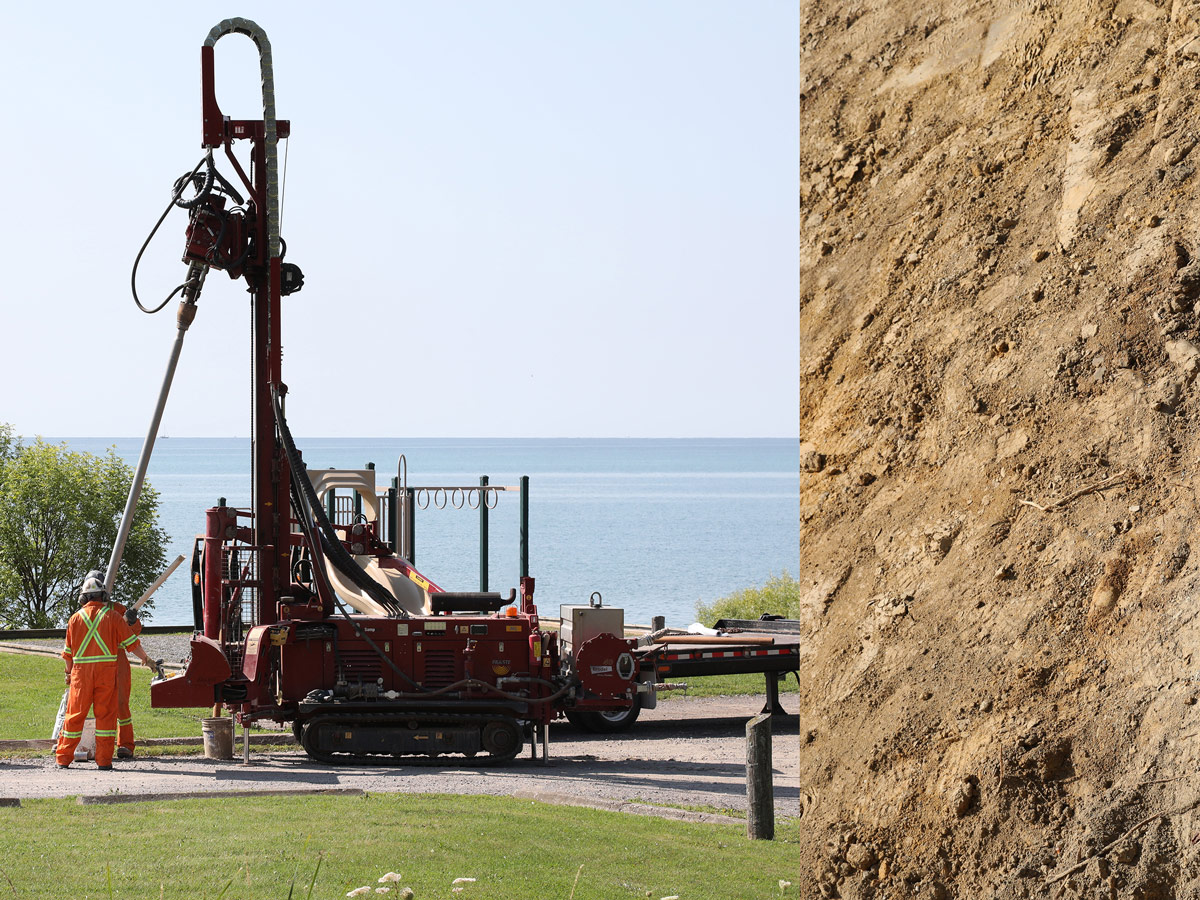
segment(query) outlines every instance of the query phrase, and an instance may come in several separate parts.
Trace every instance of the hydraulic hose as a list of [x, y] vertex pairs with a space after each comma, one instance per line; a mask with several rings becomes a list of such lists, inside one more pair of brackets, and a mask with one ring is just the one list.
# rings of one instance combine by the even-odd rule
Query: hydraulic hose
[[[391, 603], [387, 604], [371, 596], [387, 608], [395, 608], [398, 617], [409, 617], [407, 611], [400, 607], [383, 588], [367, 576], [346, 552], [321, 506], [297, 451], [282, 411], [280, 397], [275, 393], [273, 407], [277, 425], [287, 454], [292, 475], [291, 491], [293, 504], [301, 518], [300, 524], [309, 542], [313, 543], [316, 536], [312, 532], [312, 521], [317, 521], [322, 552], [328, 555], [335, 567], [352, 579], [354, 571], [385, 595]], [[533, 704], [545, 704], [559, 698], [569, 690], [572, 685], [564, 685], [546, 697], [532, 698], [508, 692], [486, 682], [471, 677], [437, 689], [427, 689], [416, 682], [393, 661], [370, 637], [352, 617], [338, 593], [325, 581], [326, 585], [340, 612], [357, 634], [386, 665], [416, 691], [398, 693], [402, 699], [425, 698], [465, 689], [479, 690], [515, 701]], [[530, 675], [525, 680], [555, 688], [554, 683]], [[338, 552], [348, 560], [351, 571], [347, 572], [338, 565]], [[324, 572], [314, 563], [314, 577], [325, 580]], [[325, 530], [333, 532], [332, 540]]]
[[277, 427], [286, 452], [294, 481], [305, 501], [313, 518], [316, 522], [322, 537], [322, 548], [335, 568], [349, 579], [373, 600], [397, 618], [409, 618], [408, 613], [383, 586], [367, 575], [358, 565], [342, 545], [341, 540], [325, 514], [310, 480], [306, 477], [306, 471], [284, 417], [280, 395], [273, 392], [273, 410]]
[[280, 257], [279, 215], [279, 189], [277, 147], [278, 142], [273, 75], [273, 60], [270, 42], [264, 30], [255, 21], [238, 17], [224, 20], [212, 28], [202, 46], [213, 48], [218, 40], [228, 34], [237, 33], [251, 37], [259, 52], [265, 138], [266, 196], [269, 257]]

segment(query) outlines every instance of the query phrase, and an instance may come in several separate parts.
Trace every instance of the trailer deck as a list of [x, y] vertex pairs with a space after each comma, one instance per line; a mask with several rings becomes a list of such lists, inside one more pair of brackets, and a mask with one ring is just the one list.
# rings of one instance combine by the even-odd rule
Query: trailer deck
[[800, 654], [800, 622], [793, 620], [721, 620], [716, 623], [717, 636], [685, 635], [665, 635], [655, 642], [638, 648], [637, 655], [642, 670], [653, 669], [657, 683], [672, 679], [717, 675], [762, 673], [765, 677], [767, 697], [763, 713], [786, 714], [779, 701], [779, 685], [789, 672], [798, 673]]

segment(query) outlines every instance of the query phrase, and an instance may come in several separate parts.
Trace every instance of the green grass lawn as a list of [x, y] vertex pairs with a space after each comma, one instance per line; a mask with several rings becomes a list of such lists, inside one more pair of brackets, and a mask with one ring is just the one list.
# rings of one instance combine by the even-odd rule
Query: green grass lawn
[[[435, 795], [374, 794], [363, 797], [254, 798], [160, 801], [131, 805], [79, 806], [68, 800], [29, 800], [20, 808], [0, 808], [0, 846], [4, 846], [0, 896], [7, 896], [9, 880], [17, 897], [109, 898], [106, 876], [111, 873], [112, 897], [215, 899], [232, 879], [226, 900], [305, 898], [315, 871], [312, 899], [340, 898], [360, 886], [370, 886], [370, 897], [397, 897], [401, 887], [412, 887], [417, 900], [432, 897], [509, 900], [613, 900], [617, 898], [764, 898], [799, 895], [798, 887], [781, 892], [780, 879], [801, 884], [796, 824], [784, 823], [776, 842], [749, 842], [741, 826], [694, 825], [654, 818], [500, 798]], [[403, 876], [388, 894], [375, 894], [379, 878], [390, 871]], [[451, 892], [455, 878], [475, 878], [458, 893]]]
[[[742, 826], [705, 825], [490, 797], [374, 794], [364, 797], [233, 798], [80, 806], [72, 799], [26, 799], [20, 808], [0, 808], [0, 897], [171, 898], [238, 900], [306, 898], [315, 872], [311, 898], [341, 898], [355, 888], [370, 886], [370, 897], [398, 897], [400, 887], [412, 887], [416, 897], [599, 900], [615, 898], [796, 897], [799, 888], [779, 889], [780, 879], [801, 884], [797, 847], [799, 822], [780, 820], [775, 842], [748, 842]], [[0, 653], [0, 739], [49, 737], [62, 691], [62, 663], [50, 658]], [[205, 710], [151, 710], [148, 695], [149, 673], [135, 668], [132, 712], [139, 737], [197, 736]], [[762, 676], [733, 676], [722, 679], [691, 679], [694, 696], [702, 680], [713, 693], [761, 691]], [[404, 876], [398, 884], [382, 885], [376, 879], [393, 870]], [[460, 877], [476, 878], [454, 894], [451, 882]], [[392, 887], [390, 893], [376, 894], [374, 888]]]
[[[50, 739], [65, 686], [62, 661], [42, 656], [0, 652], [0, 739]], [[137, 738], [200, 736], [199, 718], [211, 715], [211, 709], [151, 709], [149, 695], [150, 671], [135, 665], [132, 672], [131, 713]]]
[[[675, 691], [659, 693], [659, 701], [691, 697], [727, 696], [761, 694], [765, 692], [765, 678], [763, 674], [739, 674], [685, 678], [687, 679], [673, 679], [673, 683], [685, 683], [689, 686], [686, 691]], [[786, 680], [779, 685], [780, 693], [793, 693], [799, 690], [795, 674], [789, 674]]]

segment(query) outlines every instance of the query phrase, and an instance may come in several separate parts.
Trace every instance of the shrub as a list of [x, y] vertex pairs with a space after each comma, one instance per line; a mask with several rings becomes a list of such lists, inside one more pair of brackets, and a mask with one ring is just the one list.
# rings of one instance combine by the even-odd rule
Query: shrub
[[711, 627], [718, 619], [756, 619], [765, 613], [796, 619], [799, 613], [800, 597], [800, 583], [785, 570], [781, 575], [769, 577], [761, 587], [749, 587], [717, 600], [710, 604], [698, 603], [697, 608], [698, 620]]

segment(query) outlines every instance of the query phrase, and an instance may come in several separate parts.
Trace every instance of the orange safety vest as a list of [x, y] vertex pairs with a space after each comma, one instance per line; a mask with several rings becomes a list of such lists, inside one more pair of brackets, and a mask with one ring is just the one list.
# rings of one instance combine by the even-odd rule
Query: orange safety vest
[[127, 649], [140, 640], [121, 616], [106, 614], [112, 609], [106, 604], [95, 600], [86, 604], [69, 620], [62, 657], [76, 664], [94, 664], [117, 663], [117, 649]]

